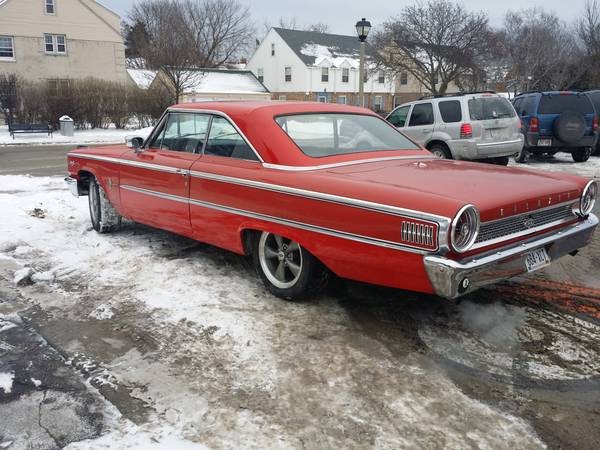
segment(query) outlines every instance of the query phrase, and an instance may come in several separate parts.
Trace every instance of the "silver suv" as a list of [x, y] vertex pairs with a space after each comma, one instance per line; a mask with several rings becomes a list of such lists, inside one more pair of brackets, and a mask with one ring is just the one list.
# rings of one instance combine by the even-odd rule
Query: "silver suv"
[[520, 152], [523, 146], [523, 136], [520, 131], [521, 123], [511, 103], [503, 97], [493, 92], [455, 94], [425, 98], [398, 106], [385, 118], [414, 141], [424, 146], [434, 154], [442, 158], [469, 160], [480, 160], [506, 165], [510, 156]]

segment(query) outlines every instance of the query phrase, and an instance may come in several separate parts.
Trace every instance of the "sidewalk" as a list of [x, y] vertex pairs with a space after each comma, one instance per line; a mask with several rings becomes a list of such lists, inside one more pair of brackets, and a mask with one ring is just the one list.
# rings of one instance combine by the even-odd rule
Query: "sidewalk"
[[[57, 144], [61, 145], [68, 144], [78, 145], [91, 144], [103, 144], [124, 143], [126, 136], [132, 135], [136, 135], [140, 132], [144, 132], [145, 129], [140, 130], [128, 129], [117, 129], [113, 128], [105, 129], [76, 130], [73, 137], [62, 136], [59, 131], [55, 131], [53, 136], [48, 136], [42, 133], [36, 133], [16, 134], [14, 139], [10, 136], [7, 126], [0, 126], [0, 147], [4, 146], [23, 145], [48, 145]], [[147, 136], [148, 131], [141, 136]]]

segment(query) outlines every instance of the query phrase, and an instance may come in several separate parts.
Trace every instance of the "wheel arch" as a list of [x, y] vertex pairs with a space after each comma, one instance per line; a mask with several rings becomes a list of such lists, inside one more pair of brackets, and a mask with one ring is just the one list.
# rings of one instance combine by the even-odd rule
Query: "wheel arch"
[[79, 170], [77, 174], [77, 181], [79, 193], [81, 195], [89, 195], [89, 188], [91, 176], [92, 177], [96, 178], [95, 174], [89, 170]]
[[440, 139], [433, 139], [429, 141], [428, 141], [425, 146], [428, 150], [431, 150], [433, 146], [438, 145], [443, 146], [453, 158], [455, 158], [454, 157], [450, 148], [445, 141], [444, 141]]

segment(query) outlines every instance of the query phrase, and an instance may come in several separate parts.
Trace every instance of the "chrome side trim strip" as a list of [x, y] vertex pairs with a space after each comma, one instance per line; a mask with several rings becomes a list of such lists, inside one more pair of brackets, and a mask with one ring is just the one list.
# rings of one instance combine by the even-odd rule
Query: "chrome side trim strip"
[[164, 199], [171, 200], [196, 206], [209, 208], [220, 211], [275, 223], [331, 236], [368, 244], [397, 250], [401, 250], [419, 254], [429, 254], [432, 252], [389, 241], [355, 234], [309, 224], [259, 213], [252, 212], [232, 207], [220, 205], [209, 202], [202, 201], [149, 190], [128, 185], [121, 185], [121, 188], [131, 191]]
[[169, 173], [184, 174], [189, 175], [189, 170], [183, 169], [162, 165], [142, 162], [118, 158], [100, 156], [96, 155], [90, 155], [78, 153], [69, 153], [69, 155], [82, 158], [89, 159], [112, 162], [119, 164], [159, 171]]
[[269, 163], [263, 163], [263, 167], [270, 169], [288, 171], [312, 171], [360, 164], [376, 162], [399, 160], [416, 159], [437, 159], [437, 157], [433, 155], [426, 155], [418, 156], [412, 155], [414, 156], [404, 156], [388, 157], [374, 158], [326, 164], [310, 166], [291, 166]]
[[164, 199], [178, 202], [183, 203], [189, 203], [188, 198], [173, 195], [159, 192], [145, 189], [128, 185], [121, 185], [120, 188], [135, 192], [153, 196]]
[[477, 143], [476, 146], [479, 147], [491, 147], [505, 145], [517, 144], [522, 143], [522, 139], [518, 139], [514, 140], [511, 140], [498, 142], [486, 143]]
[[446, 217], [414, 210], [377, 203], [373, 202], [314, 191], [257, 181], [204, 172], [194, 171], [189, 171], [192, 177], [251, 187], [303, 197], [316, 199], [375, 211], [395, 215], [406, 216], [435, 222], [440, 221], [445, 221], [450, 222], [450, 219]]

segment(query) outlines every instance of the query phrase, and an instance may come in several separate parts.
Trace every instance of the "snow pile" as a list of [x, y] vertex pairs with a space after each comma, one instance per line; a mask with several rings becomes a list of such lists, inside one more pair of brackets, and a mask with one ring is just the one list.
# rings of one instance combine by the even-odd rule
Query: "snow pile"
[[584, 177], [595, 178], [600, 178], [600, 156], [591, 156], [588, 161], [580, 163], [575, 163], [572, 159], [571, 155], [566, 153], [558, 153], [553, 157], [542, 157], [536, 158], [532, 157], [526, 164], [515, 163], [511, 158], [510, 166], [536, 171], [543, 170], [557, 172], [566, 172]]
[[12, 391], [12, 387], [14, 379], [14, 372], [0, 372], [0, 388], [4, 393], [5, 394], [10, 394]]

